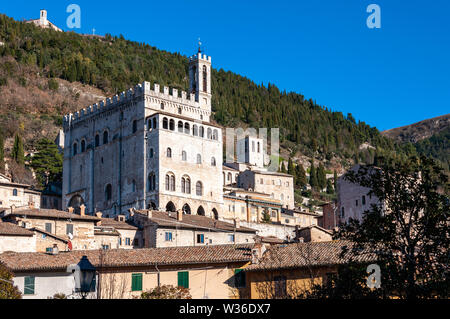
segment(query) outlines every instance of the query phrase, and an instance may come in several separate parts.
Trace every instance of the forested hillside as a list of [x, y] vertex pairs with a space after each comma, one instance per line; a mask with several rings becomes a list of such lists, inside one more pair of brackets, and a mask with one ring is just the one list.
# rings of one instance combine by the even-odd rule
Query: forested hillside
[[[63, 114], [98, 100], [100, 96], [115, 94], [146, 80], [186, 91], [188, 84], [187, 70], [188, 66], [187, 57], [158, 49], [148, 44], [127, 41], [122, 36], [88, 37], [73, 33], [59, 32], [16, 21], [4, 15], [0, 15], [0, 66], [0, 91], [13, 96], [21, 87], [24, 95], [39, 90], [50, 96], [46, 100], [36, 93], [32, 96], [37, 101], [24, 103], [16, 99], [0, 102], [0, 126], [9, 127], [4, 137], [10, 138], [18, 132], [25, 135], [23, 121], [39, 118], [41, 127], [57, 127]], [[243, 76], [214, 69], [212, 79], [214, 121], [224, 126], [280, 127], [284, 156], [296, 158], [300, 155], [320, 161], [328, 168], [337, 162], [348, 165], [354, 162], [373, 162], [376, 154], [387, 153], [403, 156], [416, 151], [411, 145], [401, 145], [382, 135], [376, 128], [355, 120], [350, 113], [346, 115], [316, 104], [312, 99], [305, 99], [303, 95], [291, 92], [281, 92], [274, 84], [260, 85]], [[38, 142], [25, 140], [25, 147], [31, 147]], [[31, 132], [35, 139], [43, 134], [36, 128], [37, 132]], [[77, 83], [84, 87], [76, 90], [70, 85]], [[17, 126], [17, 132], [10, 126], [12, 122]], [[93, 94], [84, 94], [85, 90], [91, 90]], [[62, 83], [66, 91], [61, 90]]]

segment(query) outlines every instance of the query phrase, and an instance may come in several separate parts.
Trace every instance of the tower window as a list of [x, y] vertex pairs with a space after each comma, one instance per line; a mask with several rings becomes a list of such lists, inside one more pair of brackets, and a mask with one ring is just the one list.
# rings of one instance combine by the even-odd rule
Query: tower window
[[77, 155], [77, 150], [78, 146], [76, 142], [73, 144], [73, 154], [74, 156]]
[[178, 124], [178, 132], [183, 133], [183, 122], [179, 121]]
[[196, 195], [198, 196], [202, 196], [203, 192], [203, 186], [201, 182], [199, 180], [196, 184]]
[[202, 159], [200, 154], [197, 154], [197, 164], [201, 164], [202, 163]]
[[107, 144], [109, 140], [108, 131], [104, 131], [103, 136], [103, 144]]
[[132, 124], [132, 132], [133, 134], [137, 132], [137, 122], [135, 119]]
[[167, 148], [167, 156], [168, 158], [172, 158], [172, 152], [171, 148]]
[[96, 134], [95, 137], [95, 147], [99, 147], [100, 145], [100, 138], [99, 134]]
[[163, 118], [163, 129], [168, 129], [168, 119], [167, 118]]
[[175, 131], [175, 122], [172, 118], [169, 123], [169, 128], [171, 131]]
[[108, 184], [105, 189], [105, 200], [107, 201], [111, 200], [112, 196], [112, 188], [111, 184]]
[[86, 144], [85, 140], [82, 140], [81, 143], [81, 151], [82, 153], [85, 152], [86, 148]]
[[203, 66], [203, 91], [206, 92], [207, 92], [207, 84], [208, 86], [207, 79], [207, 67], [205, 66]]
[[162, 111], [163, 109], [164, 111], [164, 103], [161, 103], [160, 107]]
[[187, 161], [187, 155], [186, 151], [182, 151], [182, 161]]
[[193, 125], [193, 134], [194, 136], [198, 136], [198, 129], [197, 125]]

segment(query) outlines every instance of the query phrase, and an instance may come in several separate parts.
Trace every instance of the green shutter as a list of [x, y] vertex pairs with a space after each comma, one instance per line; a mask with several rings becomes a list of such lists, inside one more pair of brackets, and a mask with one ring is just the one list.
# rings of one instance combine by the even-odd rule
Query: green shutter
[[243, 272], [243, 269], [235, 269], [234, 271], [235, 277], [234, 275], [235, 281], [235, 288], [244, 288], [246, 285], [246, 281], [245, 272]]
[[26, 278], [25, 276], [24, 293], [26, 295], [34, 295], [35, 291], [35, 277], [31, 276], [27, 276]]
[[142, 274], [132, 274], [132, 291], [142, 291]]
[[178, 272], [178, 286], [180, 287], [189, 288], [189, 272]]

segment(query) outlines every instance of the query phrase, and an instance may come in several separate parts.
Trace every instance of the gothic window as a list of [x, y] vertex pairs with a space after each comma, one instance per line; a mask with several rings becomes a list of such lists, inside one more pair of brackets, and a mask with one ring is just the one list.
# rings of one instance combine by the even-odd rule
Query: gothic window
[[173, 174], [170, 178], [170, 189], [171, 191], [175, 191], [175, 177]]
[[179, 121], [178, 124], [178, 132], [183, 133], [183, 122]]
[[197, 164], [201, 164], [202, 163], [202, 159], [200, 154], [197, 154]]
[[100, 145], [100, 138], [99, 134], [96, 134], [95, 137], [95, 147], [99, 147]]
[[187, 161], [187, 155], [186, 151], [182, 151], [182, 161]]
[[160, 107], [162, 111], [163, 109], [164, 111], [164, 103], [161, 103]]
[[163, 120], [163, 129], [168, 129], [168, 119], [164, 117]]
[[168, 158], [172, 158], [172, 152], [171, 148], [167, 148], [167, 156]]
[[189, 123], [185, 123], [184, 128], [184, 132], [185, 134], [189, 134], [190, 132], [190, 127]]
[[213, 138], [214, 140], [218, 140], [218, 130], [216, 129], [214, 129], [213, 134]]
[[188, 176], [184, 176], [183, 178], [182, 176], [181, 185], [182, 193], [190, 194], [191, 192], [191, 187], [190, 178]]
[[105, 200], [107, 201], [111, 200], [112, 196], [112, 188], [111, 184], [108, 184], [105, 189]]
[[201, 182], [199, 180], [196, 184], [196, 195], [198, 196], [202, 196], [203, 192], [203, 186]]
[[206, 92], [207, 92], [207, 84], [208, 86], [207, 79], [207, 67], [205, 66], [203, 66], [203, 91]]
[[86, 142], [87, 141], [83, 140], [81, 142], [81, 151], [82, 153], [86, 151]]
[[200, 137], [202, 137], [203, 139], [204, 135], [204, 128], [202, 125], [200, 128]]
[[152, 128], [152, 126], [151, 119], [148, 119], [147, 122], [147, 129], [149, 132]]
[[211, 160], [211, 166], [216, 166], [216, 161], [215, 157], [212, 157]]
[[78, 146], [76, 142], [73, 144], [73, 154], [74, 156], [77, 155], [77, 150]]
[[210, 139], [212, 138], [212, 132], [211, 128], [208, 128], [207, 131], [207, 138]]
[[132, 132], [133, 134], [137, 132], [137, 120], [134, 120], [132, 123]]
[[107, 144], [109, 141], [108, 131], [104, 131], [103, 136], [103, 144]]
[[157, 122], [156, 118], [153, 118], [152, 123], [153, 121], [153, 129], [157, 129]]
[[171, 131], [175, 131], [175, 122], [172, 118], [169, 123], [169, 128]]
[[169, 191], [170, 189], [170, 176], [168, 175], [166, 175], [165, 180], [165, 187], [166, 191]]
[[147, 186], [147, 192], [152, 191], [156, 189], [156, 177], [154, 172], [152, 172], [148, 175]]
[[175, 176], [173, 173], [169, 173], [167, 174], [165, 179], [166, 185], [165, 189], [168, 191], [175, 191]]
[[193, 134], [194, 136], [198, 136], [198, 129], [197, 125], [193, 125]]

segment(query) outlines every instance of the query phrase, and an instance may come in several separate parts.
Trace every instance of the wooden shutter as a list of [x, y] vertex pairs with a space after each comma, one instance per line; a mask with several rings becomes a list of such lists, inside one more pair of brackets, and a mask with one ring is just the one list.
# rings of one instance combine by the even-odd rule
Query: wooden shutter
[[132, 274], [132, 291], [142, 291], [142, 274]]
[[25, 276], [24, 293], [26, 295], [34, 295], [35, 293], [35, 277], [33, 276], [27, 276], [26, 278]]
[[189, 272], [178, 272], [178, 286], [180, 287], [189, 288]]

